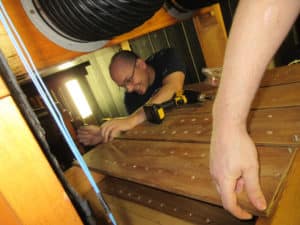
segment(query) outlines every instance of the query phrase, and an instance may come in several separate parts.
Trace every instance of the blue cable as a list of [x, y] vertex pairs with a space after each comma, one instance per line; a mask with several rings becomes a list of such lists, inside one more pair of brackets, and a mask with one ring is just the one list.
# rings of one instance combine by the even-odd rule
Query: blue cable
[[[2, 14], [0, 11], [0, 20], [4, 26], [5, 30], [7, 31], [8, 35], [14, 46], [25, 68], [42, 98], [57, 124], [71, 150], [95, 192], [97, 197], [104, 209], [106, 213], [108, 218], [113, 225], [117, 225], [116, 221], [109, 207], [105, 201], [101, 192], [95, 181], [92, 176], [86, 164], [69, 132], [64, 123], [63, 119], [50, 94], [48, 90], [40, 76], [25, 46], [15, 28], [12, 22], [7, 14], [5, 8], [0, 0], [0, 7]], [[26, 58], [24, 55], [23, 50], [25, 52]], [[19, 44], [21, 45], [22, 49], [20, 48]], [[27, 59], [30, 63], [29, 66]], [[16, 35], [17, 41], [15, 38]], [[11, 28], [13, 31], [12, 33]]]

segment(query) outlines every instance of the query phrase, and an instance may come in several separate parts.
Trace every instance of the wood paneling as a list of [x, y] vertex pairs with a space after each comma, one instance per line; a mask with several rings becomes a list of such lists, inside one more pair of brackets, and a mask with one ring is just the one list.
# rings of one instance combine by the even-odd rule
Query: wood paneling
[[1, 76], [1, 73], [0, 76], [0, 99], [10, 94], [9, 93], [9, 92]]
[[[210, 176], [208, 165], [209, 148], [209, 144], [189, 143], [183, 142], [179, 144], [178, 142], [157, 141], [153, 142], [147, 141], [134, 141], [128, 140], [124, 141], [116, 140], [111, 143], [98, 146], [84, 156], [90, 168], [97, 170], [106, 174], [140, 183], [182, 195], [214, 204], [221, 205], [221, 202]], [[291, 148], [283, 147], [258, 147], [258, 151], [260, 162], [260, 175], [262, 188], [268, 203], [275, 201], [278, 193], [281, 189], [281, 185], [293, 160], [295, 151]], [[257, 212], [249, 202], [244, 192], [239, 197], [239, 203], [245, 208], [257, 215], [261, 215], [268, 214], [272, 209], [273, 204], [270, 204], [268, 209], [264, 212]]]
[[[179, 219], [165, 214], [165, 213], [145, 207], [135, 203], [117, 198], [107, 194], [104, 194], [105, 199], [110, 206], [114, 216], [118, 224], [119, 225], [169, 225], [173, 224], [180, 225], [196, 225], [190, 222]], [[89, 192], [86, 196], [92, 208], [93, 208], [97, 215], [101, 215], [103, 211], [95, 196], [93, 192]], [[102, 218], [97, 218], [100, 219]]]
[[[300, 106], [300, 82], [291, 82], [288, 79], [287, 82], [288, 83], [280, 85], [272, 84], [272, 81], [269, 81], [267, 86], [259, 88], [254, 99], [252, 103], [251, 109], [263, 109], [272, 108], [285, 107]], [[185, 107], [193, 107], [193, 110], [198, 113], [211, 112], [213, 103], [213, 101], [207, 101], [203, 103], [198, 107], [195, 107], [191, 105], [187, 105], [183, 107], [179, 107], [174, 110], [170, 110], [169, 114], [180, 114], [180, 112], [184, 110]], [[207, 89], [201, 85], [201, 86], [197, 84], [193, 85], [189, 85], [185, 88], [205, 93], [208, 95], [215, 96], [217, 89], [204, 90]]]
[[[129, 130], [119, 138], [129, 139], [170, 141], [185, 142], [200, 142], [209, 143], [210, 141], [212, 126], [212, 122], [211, 113], [199, 113], [196, 106], [192, 107], [182, 107], [179, 114], [175, 112], [178, 109], [175, 109], [171, 112], [166, 114], [166, 117], [162, 124], [158, 125], [149, 123], [147, 122], [137, 127], [133, 130]], [[256, 144], [271, 144], [295, 146], [300, 146], [300, 123], [299, 119], [300, 111], [300, 107], [295, 107], [293, 108], [284, 108], [260, 110], [254, 110], [249, 114], [248, 129], [251, 136]]]
[[281, 107], [300, 106], [300, 83], [292, 83], [290, 84], [275, 86], [260, 88], [257, 93], [251, 107], [253, 109], [271, 108], [276, 107]]
[[287, 84], [296, 82], [300, 82], [300, 65], [299, 63], [297, 64], [291, 64], [293, 65], [279, 67], [272, 69], [266, 71], [264, 76], [261, 82], [260, 87], [270, 86], [277, 85]]
[[3, 195], [10, 206], [18, 216], [22, 224], [35, 225], [63, 225], [67, 224], [82, 225], [81, 221], [71, 202], [42, 152], [38, 144], [11, 97], [0, 99], [0, 147], [1, 151], [0, 158], [0, 191]]
[[225, 212], [223, 208], [215, 206], [198, 201], [155, 189], [143, 185], [139, 185], [133, 182], [129, 182], [124, 180], [111, 177], [106, 177], [99, 185], [103, 192], [117, 197], [126, 200], [142, 205], [181, 219], [197, 224], [231, 225], [249, 225], [253, 224], [253, 221], [242, 221], [235, 218], [228, 213]]

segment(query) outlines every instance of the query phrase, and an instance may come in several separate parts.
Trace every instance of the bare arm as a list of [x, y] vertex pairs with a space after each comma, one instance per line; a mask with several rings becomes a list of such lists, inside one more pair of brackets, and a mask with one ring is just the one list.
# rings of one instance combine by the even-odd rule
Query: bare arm
[[[133, 128], [146, 120], [146, 116], [142, 106], [130, 115], [126, 117], [111, 120], [105, 123], [101, 128], [101, 135], [103, 138], [103, 142], [105, 143], [112, 140], [121, 131], [125, 131]], [[164, 101], [169, 100], [173, 95], [176, 91], [182, 90], [184, 82], [184, 73], [179, 71], [169, 74], [163, 81], [163, 85], [160, 89], [148, 102], [153, 103], [160, 103]]]
[[257, 154], [254, 143], [249, 136], [246, 129], [246, 123], [249, 110], [254, 97], [266, 67], [290, 28], [299, 13], [300, 5], [300, 0], [263, 0], [257, 1], [245, 0], [241, 0], [238, 6], [228, 41], [223, 68], [223, 72], [220, 85], [213, 109], [213, 131], [211, 143], [210, 170], [221, 196], [224, 207], [237, 217], [244, 219], [252, 217], [249, 213], [240, 208], [237, 203], [236, 194], [245, 186], [248, 196], [253, 205], [260, 210], [264, 210], [266, 206], [265, 200], [259, 184]]

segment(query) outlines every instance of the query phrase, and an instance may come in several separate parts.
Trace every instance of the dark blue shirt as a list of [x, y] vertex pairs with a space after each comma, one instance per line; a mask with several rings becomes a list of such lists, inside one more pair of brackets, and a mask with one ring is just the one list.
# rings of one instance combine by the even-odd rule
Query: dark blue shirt
[[163, 49], [149, 57], [145, 61], [148, 65], [152, 66], [155, 71], [155, 78], [153, 84], [149, 86], [145, 94], [141, 95], [135, 92], [129, 93], [125, 93], [125, 104], [128, 114], [132, 113], [142, 106], [155, 94], [158, 89], [162, 87], [162, 83], [163, 79], [172, 73], [178, 71], [180, 71], [186, 74], [186, 66], [182, 58], [177, 54], [173, 48], [166, 48], [168, 49]]

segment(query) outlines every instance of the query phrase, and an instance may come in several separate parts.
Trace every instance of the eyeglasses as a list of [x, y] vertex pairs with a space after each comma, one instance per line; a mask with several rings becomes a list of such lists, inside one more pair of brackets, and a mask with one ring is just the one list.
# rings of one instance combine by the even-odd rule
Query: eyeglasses
[[127, 78], [125, 79], [122, 86], [125, 87], [127, 87], [127, 85], [131, 84], [133, 80], [135, 72], [137, 58], [135, 58], [132, 71], [131, 75]]

